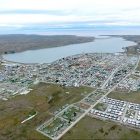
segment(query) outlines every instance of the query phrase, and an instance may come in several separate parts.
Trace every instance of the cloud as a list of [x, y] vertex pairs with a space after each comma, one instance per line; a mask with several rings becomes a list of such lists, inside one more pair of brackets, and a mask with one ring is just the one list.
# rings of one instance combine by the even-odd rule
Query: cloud
[[0, 10], [0, 15], [5, 14], [12, 14], [10, 15], [15, 14], [22, 14], [20, 15], [25, 14], [42, 14], [57, 15], [67, 15], [71, 13], [67, 11], [68, 12], [64, 12], [60, 10]]
[[38, 25], [44, 24], [48, 25], [50, 24], [55, 27], [59, 25], [59, 27], [64, 26], [62, 27], [74, 26], [71, 24], [82, 23], [89, 25], [87, 26], [100, 25], [104, 25], [108, 26], [110, 25], [135, 26], [140, 25], [140, 1], [138, 0], [129, 1], [127, 0], [116, 0], [118, 1], [112, 0], [0, 0], [0, 26], [3, 27], [14, 27], [21, 28], [28, 25], [35, 24], [40, 24]]

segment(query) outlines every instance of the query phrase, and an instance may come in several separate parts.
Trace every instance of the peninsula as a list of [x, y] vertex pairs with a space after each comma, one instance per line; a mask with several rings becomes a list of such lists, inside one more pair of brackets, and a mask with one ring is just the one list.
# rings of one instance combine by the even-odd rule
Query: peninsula
[[68, 45], [73, 44], [78, 44], [82, 43], [91, 42], [94, 40], [94, 37], [87, 37], [71, 35], [25, 35], [19, 34], [21, 35], [16, 34], [14, 35], [0, 35], [0, 54], [7, 54], [11, 53], [20, 52], [28, 50], [34, 50], [46, 48], [56, 47]]

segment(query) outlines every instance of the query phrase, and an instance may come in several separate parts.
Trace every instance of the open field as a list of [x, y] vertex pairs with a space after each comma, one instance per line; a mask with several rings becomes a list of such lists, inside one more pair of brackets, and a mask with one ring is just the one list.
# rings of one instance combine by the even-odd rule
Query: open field
[[102, 111], [105, 111], [107, 109], [107, 105], [103, 103], [98, 103], [94, 108], [94, 109]]
[[117, 100], [122, 100], [135, 103], [139, 103], [140, 105], [140, 91], [128, 92], [130, 93], [126, 92], [114, 91], [115, 92], [111, 92], [108, 96], [110, 98], [119, 99]]
[[49, 35], [51, 36], [44, 35], [40, 36], [42, 35], [0, 35], [0, 54], [6, 53], [5, 54], [9, 53], [22, 52], [22, 51], [38, 49], [48, 48], [61, 46], [73, 44], [76, 44], [88, 42], [92, 42], [94, 39], [94, 37], [83, 37], [71, 35]]
[[124, 126], [116, 125], [116, 123], [106, 121], [98, 120], [87, 116], [81, 120], [78, 124], [67, 133], [63, 136], [61, 140], [76, 140], [81, 139], [90, 140], [97, 139], [116, 140], [126, 140], [124, 139], [131, 140], [139, 140], [140, 136], [140, 131], [135, 131], [137, 130], [130, 129]]
[[[87, 94], [94, 90], [93, 89], [86, 87], [73, 88], [71, 87], [61, 87], [58, 85], [40, 83], [40, 84], [33, 87], [31, 87], [35, 90], [32, 90], [29, 94], [25, 95], [20, 95], [10, 99], [7, 101], [0, 101], [0, 140], [25, 140], [29, 139], [38, 140], [43, 139], [47, 140], [48, 138], [39, 133], [35, 130], [37, 126], [38, 126], [46, 121], [52, 117], [51, 111], [54, 110], [67, 103], [71, 103], [79, 101], [82, 98]], [[37, 115], [32, 119], [22, 124], [20, 123], [24, 120], [35, 111], [37, 112]]]
[[136, 70], [140, 71], [140, 61]]
[[3, 67], [3, 66], [0, 62], [0, 71]]
[[135, 80], [138, 80], [140, 77], [140, 76], [136, 75], [135, 76], [134, 74], [129, 77]]

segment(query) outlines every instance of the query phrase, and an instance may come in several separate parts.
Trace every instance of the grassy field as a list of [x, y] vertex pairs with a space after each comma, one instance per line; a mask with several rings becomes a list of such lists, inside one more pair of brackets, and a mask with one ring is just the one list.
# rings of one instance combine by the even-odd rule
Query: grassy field
[[103, 103], [98, 103], [94, 108], [94, 109], [102, 111], [105, 111], [107, 109], [107, 105]]
[[140, 61], [136, 70], [140, 71]]
[[38, 49], [49, 48], [63, 46], [73, 44], [78, 44], [82, 43], [91, 42], [94, 40], [94, 37], [87, 37], [71, 35], [49, 35], [51, 36], [45, 35], [21, 35], [17, 34], [19, 35], [0, 35], [0, 44], [1, 42], [0, 50], [0, 54], [4, 54], [11, 53], [20, 52], [28, 50], [34, 50]]
[[63, 136], [61, 140], [92, 140], [96, 139], [102, 140], [100, 139], [107, 140], [139, 140], [140, 138], [140, 131], [135, 131], [137, 130], [130, 129], [124, 126], [116, 125], [116, 123], [106, 121], [98, 120], [87, 116], [84, 118], [75, 126], [67, 133]]
[[[71, 87], [61, 87], [58, 85], [46, 84], [42, 83], [31, 88], [35, 89], [33, 90], [28, 94], [26, 95], [20, 95], [10, 99], [7, 101], [0, 101], [0, 140], [40, 140], [44, 139], [47, 140], [48, 138], [39, 133], [35, 130], [37, 126], [41, 124], [45, 121], [51, 118], [52, 116], [50, 113], [50, 111], [54, 110], [65, 104], [70, 103], [76, 102], [83, 98], [86, 94], [90, 93], [93, 89], [86, 87], [73, 88]], [[32, 119], [22, 124], [21, 123], [22, 121], [27, 118], [32, 111], [35, 111], [39, 113]]]
[[111, 92], [108, 96], [108, 97], [120, 100], [129, 101], [129, 102], [138, 103], [140, 104], [140, 91], [132, 92], [127, 93], [129, 92], [121, 92], [113, 91], [115, 92]]
[[3, 66], [0, 62], [0, 71], [3, 67]]
[[132, 75], [129, 77], [135, 80], [138, 80], [140, 77], [140, 76], [136, 75]]
[[[63, 127], [61, 127], [65, 125], [69, 123], [67, 122], [66, 121], [59, 118], [56, 118], [56, 119], [52, 121], [49, 125], [43, 128], [42, 129], [41, 131], [46, 133], [50, 136], [53, 137], [57, 135], [58, 135], [59, 131], [61, 131], [62, 131]], [[57, 129], [58, 131], [56, 131]]]

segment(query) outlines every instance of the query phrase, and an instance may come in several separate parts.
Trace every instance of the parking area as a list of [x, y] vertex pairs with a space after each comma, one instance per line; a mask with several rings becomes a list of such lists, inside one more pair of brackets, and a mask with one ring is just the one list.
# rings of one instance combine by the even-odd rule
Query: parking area
[[113, 121], [126, 125], [131, 126], [136, 128], [140, 128], [140, 104], [137, 104], [129, 102], [118, 100], [110, 98], [105, 97], [105, 98], [92, 109], [89, 111], [88, 115], [92, 117], [98, 118], [100, 119]]

